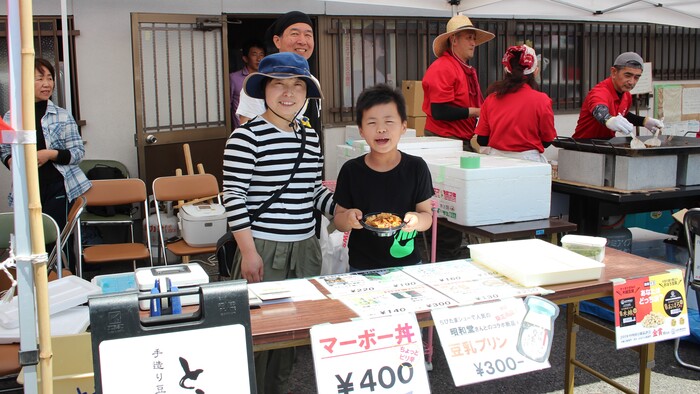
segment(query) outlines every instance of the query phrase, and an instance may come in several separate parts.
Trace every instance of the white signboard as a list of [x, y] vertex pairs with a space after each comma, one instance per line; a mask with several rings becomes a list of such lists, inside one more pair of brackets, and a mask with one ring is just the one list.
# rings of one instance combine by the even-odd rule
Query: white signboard
[[101, 380], [104, 394], [144, 393], [166, 394], [184, 394], [230, 392], [234, 386], [236, 392], [246, 393], [250, 392], [248, 366], [245, 329], [241, 324], [227, 326], [109, 340], [100, 343]]
[[[440, 342], [447, 359], [456, 387], [510, 376], [551, 367], [547, 358], [537, 362], [527, 349], [533, 346], [525, 346], [526, 351], [518, 351], [524, 347], [518, 346], [522, 323], [526, 313], [526, 307], [520, 298], [512, 298], [499, 301], [453, 308], [436, 309], [431, 312], [440, 338]], [[553, 332], [549, 331], [531, 335], [528, 330], [523, 330], [524, 339], [532, 343], [531, 339], [538, 338], [541, 345], [546, 345]], [[547, 356], [549, 351], [538, 351], [537, 356]]]
[[641, 76], [634, 88], [629, 92], [634, 95], [639, 94], [653, 93], [652, 78], [652, 63], [646, 61], [643, 65], [643, 71]]
[[381, 318], [363, 319], [345, 323], [317, 325], [311, 328], [310, 333], [318, 393], [360, 394], [365, 393], [429, 393], [430, 389], [424, 361], [423, 348], [420, 329], [414, 314], [404, 313]]

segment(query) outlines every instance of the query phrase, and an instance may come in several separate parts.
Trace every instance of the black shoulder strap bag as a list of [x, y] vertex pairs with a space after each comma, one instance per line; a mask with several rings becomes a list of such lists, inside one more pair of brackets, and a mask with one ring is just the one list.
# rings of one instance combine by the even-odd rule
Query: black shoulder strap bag
[[[240, 266], [234, 267], [234, 258], [237, 247], [237, 243], [231, 231], [227, 231], [217, 242], [216, 254], [219, 267], [219, 275], [224, 276], [231, 277], [236, 279], [240, 278]], [[286, 183], [279, 189], [264, 203], [250, 215], [250, 222], [252, 223], [279, 198], [289, 185], [300, 165], [304, 154], [306, 143], [306, 129], [300, 121], [301, 137], [301, 146], [298, 157], [295, 162], [290, 176]], [[239, 126], [250, 130], [246, 125]]]

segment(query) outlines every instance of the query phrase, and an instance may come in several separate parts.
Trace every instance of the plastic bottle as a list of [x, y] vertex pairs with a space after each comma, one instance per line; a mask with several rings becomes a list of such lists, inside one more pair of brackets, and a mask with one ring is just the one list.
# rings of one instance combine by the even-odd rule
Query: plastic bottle
[[522, 323], [519, 335], [517, 347], [518, 351], [524, 356], [536, 362], [543, 362], [548, 359], [551, 348], [553, 335], [554, 321], [559, 313], [559, 309], [557, 305], [543, 298], [534, 296], [528, 296], [525, 300], [527, 311]]

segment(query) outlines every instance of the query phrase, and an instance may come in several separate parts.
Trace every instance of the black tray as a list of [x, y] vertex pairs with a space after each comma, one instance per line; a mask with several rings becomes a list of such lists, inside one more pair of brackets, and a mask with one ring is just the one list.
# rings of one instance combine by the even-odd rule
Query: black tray
[[[557, 137], [552, 143], [555, 147], [586, 152], [617, 155], [624, 156], [648, 156], [667, 155], [688, 154], [695, 153], [700, 154], [700, 138], [675, 136], [669, 140], [669, 136], [662, 135], [658, 137], [661, 141], [661, 146], [657, 147], [641, 149], [631, 149], [630, 146], [631, 137], [616, 137], [608, 140], [600, 139], [583, 139], [575, 140], [569, 137]], [[653, 136], [642, 136], [638, 139], [645, 141]]]

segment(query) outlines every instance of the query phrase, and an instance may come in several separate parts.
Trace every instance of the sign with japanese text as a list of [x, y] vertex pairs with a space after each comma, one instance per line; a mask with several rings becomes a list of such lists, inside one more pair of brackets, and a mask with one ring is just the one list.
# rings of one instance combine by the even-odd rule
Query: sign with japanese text
[[[528, 330], [521, 330], [523, 320], [526, 314], [526, 308], [522, 300], [517, 297], [503, 300], [453, 308], [436, 309], [431, 312], [440, 338], [440, 342], [447, 360], [456, 386], [461, 386], [510, 376], [551, 367], [548, 359], [541, 360], [538, 356], [549, 352], [535, 352], [526, 350], [535, 348], [531, 340], [536, 339], [540, 347], [546, 347], [553, 333], [552, 329]], [[519, 344], [521, 334], [524, 342], [530, 341], [528, 345]]]
[[250, 393], [249, 376], [249, 369], [246, 346], [246, 333], [243, 325], [230, 325], [217, 327], [111, 340], [106, 340], [100, 343], [100, 353], [102, 388], [103, 394], [143, 393], [166, 394], [186, 393], [195, 394], [230, 392]]
[[420, 328], [414, 314], [404, 313], [381, 318], [361, 319], [346, 323], [317, 325], [311, 328], [310, 333], [318, 393], [358, 394], [363, 393], [430, 393], [429, 383], [425, 366]]
[[690, 335], [683, 275], [682, 271], [675, 269], [662, 274], [631, 279], [620, 279], [614, 280], [614, 289], [613, 293], [614, 303], [616, 344], [618, 349]]

